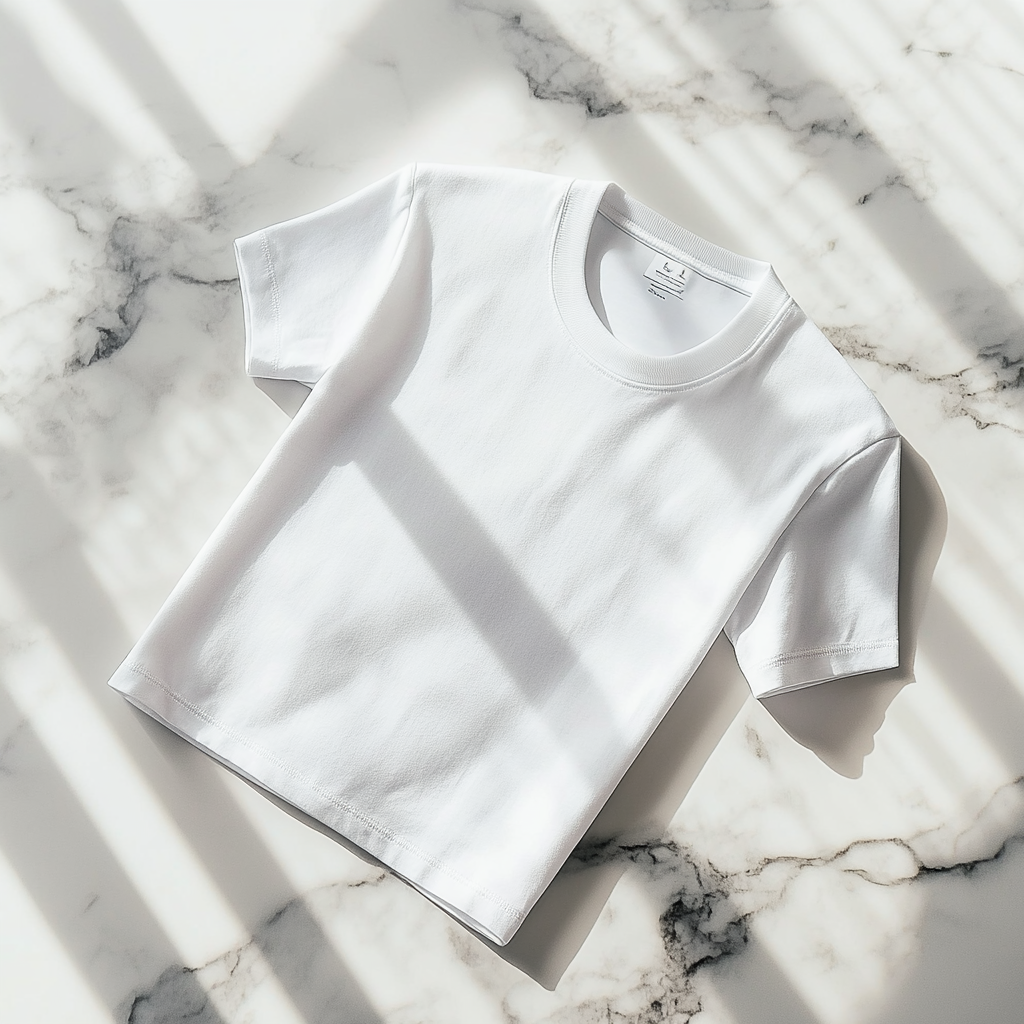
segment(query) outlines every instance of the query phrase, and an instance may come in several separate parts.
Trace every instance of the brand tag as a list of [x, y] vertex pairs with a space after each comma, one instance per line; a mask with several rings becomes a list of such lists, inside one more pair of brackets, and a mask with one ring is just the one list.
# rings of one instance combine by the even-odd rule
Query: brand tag
[[649, 265], [643, 276], [660, 289], [682, 299], [691, 271], [686, 265], [662, 256], [657, 256]]

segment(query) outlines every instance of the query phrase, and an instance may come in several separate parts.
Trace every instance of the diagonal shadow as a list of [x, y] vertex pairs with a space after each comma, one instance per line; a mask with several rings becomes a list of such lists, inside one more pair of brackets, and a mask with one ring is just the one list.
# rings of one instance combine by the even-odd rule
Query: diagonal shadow
[[[354, 33], [347, 37], [337, 59], [292, 107], [285, 122], [277, 130], [274, 150], [288, 153], [307, 149], [311, 138], [318, 140], [318, 151], [346, 166], [363, 155], [394, 150], [414, 126], [447, 98], [457, 98], [478, 79], [488, 66], [469, 37], [452, 36], [449, 0], [380, 0]], [[387, 97], [395, 97], [402, 110], [386, 105]]]
[[161, 125], [178, 152], [190, 165], [201, 182], [207, 186], [220, 182], [238, 167], [217, 134], [119, 0], [65, 0], [66, 5], [77, 17], [97, 44], [102, 48], [113, 66], [119, 70], [140, 100]]
[[732, 1021], [736, 1024], [820, 1024], [820, 1019], [791, 983], [763, 942], [751, 931], [747, 931], [741, 957], [722, 957], [707, 969], [716, 993], [725, 1005]]
[[[382, 408], [364, 433], [373, 440], [353, 455], [354, 462], [447, 587], [471, 622], [533, 705], [544, 706], [557, 682], [574, 676], [577, 688], [585, 690], [603, 712], [595, 716], [585, 742], [581, 745], [578, 724], [560, 740], [577, 748], [581, 761], [615, 741], [595, 735], [595, 731], [608, 728], [614, 717], [598, 686], [583, 667], [578, 654], [505, 555], [392, 410]], [[585, 771], [600, 767], [584, 764]]]
[[[610, 83], [598, 62], [569, 42], [544, 10], [533, 3], [518, 4], [514, 14], [495, 4], [493, 9], [461, 2], [460, 7], [486, 25], [494, 39], [495, 48], [506, 53], [512, 66], [524, 79], [531, 94], [554, 109], [581, 110], [588, 120], [585, 145], [601, 155], [602, 165], [612, 169], [614, 179], [627, 182], [658, 209], [697, 234], [737, 252], [743, 252], [742, 239], [729, 228], [639, 117], [631, 110], [628, 95]], [[575, 119], [565, 125], [565, 133], [579, 134], [579, 125]]]
[[1024, 730], [1024, 700], [1021, 693], [941, 590], [935, 590], [931, 596], [921, 635], [930, 664], [947, 683], [959, 704], [972, 717], [987, 740], [998, 752], [1004, 763], [1014, 771], [1021, 765]]
[[[504, 558], [388, 408], [373, 419], [388, 473], [378, 473], [365, 453], [347, 453], [375, 486], [378, 494], [418, 544], [441, 578], [462, 598], [464, 608], [521, 685], [539, 689], [534, 698], [542, 701], [550, 671], [571, 671], [577, 660], [574, 652], [519, 580]], [[624, 775], [580, 841], [580, 848], [615, 837], [661, 836], [698, 774], [750, 694], [727, 639], [722, 633]], [[546, 988], [553, 990], [588, 936], [625, 867], [621, 861], [582, 866], [570, 855], [508, 944], [500, 947], [471, 930], [470, 934]], [[255, 383], [288, 415], [293, 417], [311, 391], [299, 383], [256, 378]], [[482, 569], [499, 600], [479, 608], [476, 596], [465, 589], [461, 578]], [[511, 633], [501, 617], [507, 599], [509, 620], [519, 624]], [[548, 667], [538, 674], [534, 649], [539, 648]], [[463, 930], [464, 922], [451, 918]], [[579, 742], [572, 734], [565, 741]]]
[[396, 276], [387, 293], [403, 295], [403, 303], [383, 303], [374, 313], [372, 339], [360, 335], [342, 361], [330, 367], [315, 387], [276, 449], [276, 496], [264, 512], [255, 499], [240, 514], [246, 516], [245, 551], [226, 546], [208, 562], [207, 575], [218, 572], [219, 558], [246, 560], [269, 544], [283, 523], [297, 513], [317, 486], [338, 468], [352, 464], [361, 472], [410, 537], [526, 699], [539, 708], [556, 697], [554, 683], [572, 676], [575, 691], [587, 693], [592, 710], [588, 719], [558, 733], [559, 745], [581, 765], [584, 778], [602, 777], [606, 750], [621, 743], [607, 696], [560, 627], [460, 495], [402, 423], [392, 407], [420, 353], [430, 321], [432, 241], [426, 219], [416, 216], [410, 223], [404, 255], [396, 258]]
[[[926, 199], [915, 191], [900, 167], [864, 123], [845, 96], [817, 75], [776, 23], [776, 8], [769, 1], [754, 8], [732, 9], [727, 5], [691, 9], [691, 17], [716, 43], [730, 66], [749, 79], [752, 89], [764, 96], [769, 120], [780, 123], [792, 145], [797, 146], [858, 210], [859, 216], [966, 349], [1005, 368], [1018, 365], [1024, 356], [1024, 323], [1002, 288], [990, 277], [932, 211]], [[1024, 386], [1024, 374], [1013, 377], [1013, 386]], [[643, 0], [631, 0], [634, 7], [643, 11]]]
[[[23, 719], [4, 689], [0, 686], [0, 720], [6, 732], [0, 752], [0, 839], [4, 853], [53, 931], [99, 999], [119, 1018], [130, 1012], [132, 976], [155, 975], [180, 962], [180, 956], [88, 817], [28, 722]], [[194, 976], [183, 971], [180, 992], [197, 1024], [216, 1024], [222, 1020]]]
[[1004, 846], [997, 861], [976, 864], [956, 873], [933, 875], [916, 882], [928, 892], [924, 912], [915, 929], [916, 955], [910, 958], [899, 984], [889, 993], [884, 1005], [872, 1016], [870, 1024], [937, 1024], [943, 1022], [991, 1021], [1009, 1024], [1020, 1020], [1024, 994], [1024, 973], [1021, 969], [1021, 952], [1024, 947], [1024, 917], [1020, 912], [1020, 894], [1024, 888], [1024, 846], [1019, 817], [1017, 835]]
[[[306, 1020], [321, 1020], [325, 1014], [344, 1013], [348, 1019], [371, 1022], [378, 1019], [318, 924], [226, 790], [219, 775], [187, 745], [146, 720], [150, 739], [132, 720], [136, 713], [101, 685], [131, 643], [110, 600], [80, 553], [70, 527], [27, 462], [11, 451], [0, 453], [0, 474], [14, 499], [0, 504], [0, 555], [40, 620], [46, 624], [94, 696], [95, 703], [238, 914], [251, 931], [266, 960]], [[33, 156], [39, 159], [40, 139], [54, 139], [43, 147], [49, 172], [64, 177], [72, 138], [75, 174], [105, 167], [116, 148], [101, 126], [57, 87], [35, 53], [31, 40], [16, 24], [0, 14], [4, 28], [0, 41], [8, 58], [0, 62], [0, 85], [4, 107], [28, 137], [37, 141]], [[77, 5], [101, 27], [104, 43], [115, 50], [124, 45], [131, 70], [144, 88], [142, 98], [156, 102], [154, 113], [174, 112], [169, 127], [186, 156], [213, 150], [219, 144], [177, 85], [118, 5], [103, 0]], [[153, 991], [152, 998], [189, 998], [188, 970], [180, 978]], [[288, 944], [281, 946], [280, 928], [267, 928], [267, 918], [287, 907]], [[215, 162], [205, 169], [215, 177]], [[52, 112], [61, 114], [55, 128]]]
[[[176, 736], [154, 726], [140, 731], [134, 710], [104, 684], [131, 643], [112, 603], [82, 555], [67, 522], [26, 460], [12, 452], [0, 450], [0, 476], [9, 491], [6, 500], [0, 501], [0, 560], [41, 623], [45, 624], [88, 689], [94, 703], [226, 897], [297, 1008], [311, 1024], [329, 1013], [345, 1013], [347, 1020], [371, 1023], [379, 1019], [334, 947], [226, 789], [215, 766]], [[289, 945], [281, 945], [276, 931], [265, 927], [266, 919], [285, 905], [288, 909]], [[40, 815], [36, 826], [52, 839], [65, 828], [62, 816]], [[33, 896], [44, 905], [48, 899], [44, 877], [31, 875]]]
[[78, 180], [91, 177], [106, 169], [119, 152], [118, 143], [100, 122], [58, 86], [40, 58], [30, 36], [7, 12], [0, 9], [0, 102], [5, 118], [22, 139], [31, 140], [33, 162], [45, 165], [47, 179], [67, 180], [71, 176]]

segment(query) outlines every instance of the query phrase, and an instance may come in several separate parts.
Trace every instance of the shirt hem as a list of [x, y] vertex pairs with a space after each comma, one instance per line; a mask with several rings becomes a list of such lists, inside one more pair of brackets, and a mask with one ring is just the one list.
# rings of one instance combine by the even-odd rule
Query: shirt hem
[[367, 852], [453, 916], [501, 946], [507, 944], [526, 916], [526, 912], [461, 877], [435, 858], [423, 852], [368, 815], [351, 806], [275, 754], [243, 738], [204, 709], [185, 699], [140, 665], [123, 664], [108, 683], [132, 703], [216, 759], [321, 822]]

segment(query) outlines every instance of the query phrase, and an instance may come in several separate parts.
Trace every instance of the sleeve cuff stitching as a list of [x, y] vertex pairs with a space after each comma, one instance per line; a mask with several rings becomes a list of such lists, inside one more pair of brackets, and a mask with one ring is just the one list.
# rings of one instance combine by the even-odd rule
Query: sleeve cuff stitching
[[845, 643], [836, 644], [808, 650], [793, 652], [770, 659], [759, 664], [758, 668], [774, 668], [795, 661], [818, 656], [826, 656], [866, 650], [872, 650], [898, 646], [898, 639], [892, 639], [867, 642]]
[[277, 335], [278, 347], [274, 355], [274, 368], [276, 372], [280, 367], [280, 355], [279, 351], [281, 318], [279, 289], [268, 240], [265, 231], [260, 231], [261, 248], [267, 265], [271, 286], [271, 299], [274, 313], [275, 325], [275, 331]]

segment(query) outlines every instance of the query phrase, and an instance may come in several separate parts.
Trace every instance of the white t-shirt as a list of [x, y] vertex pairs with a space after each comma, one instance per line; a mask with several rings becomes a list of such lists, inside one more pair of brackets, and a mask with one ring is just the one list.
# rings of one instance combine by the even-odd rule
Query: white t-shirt
[[785, 291], [771, 267], [701, 240], [609, 183], [521, 170], [420, 163], [406, 166], [335, 204], [237, 239], [249, 374], [312, 384], [310, 396], [110, 682], [133, 702], [217, 757], [358, 844], [463, 921], [501, 944], [509, 940], [724, 627], [756, 696], [898, 664], [897, 607], [899, 435], [876, 399]]

